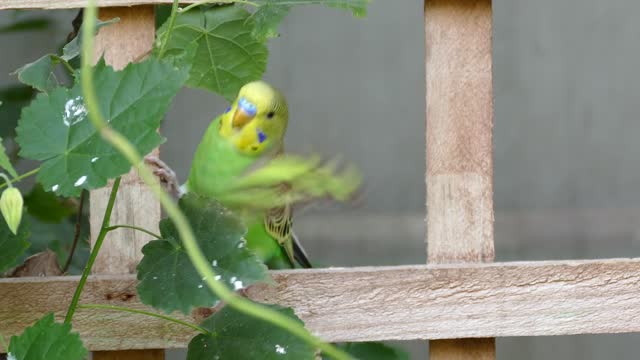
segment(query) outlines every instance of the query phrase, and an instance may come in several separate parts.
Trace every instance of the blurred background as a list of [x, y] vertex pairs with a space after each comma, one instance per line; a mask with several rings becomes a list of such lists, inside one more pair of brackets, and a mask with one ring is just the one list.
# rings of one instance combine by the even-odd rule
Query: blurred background
[[[640, 3], [629, 0], [600, 1], [596, 0], [494, 0], [494, 86], [495, 108], [494, 146], [495, 170], [496, 253], [497, 261], [631, 257], [640, 254], [640, 145], [636, 143], [640, 128], [638, 101], [640, 74], [636, 69], [640, 59], [640, 28], [636, 21]], [[366, 19], [353, 19], [347, 12], [314, 6], [295, 8], [280, 27], [281, 37], [270, 41], [271, 54], [266, 78], [287, 95], [292, 116], [286, 141], [289, 152], [340, 155], [361, 167], [366, 179], [366, 202], [356, 208], [341, 206], [317, 206], [297, 213], [296, 229], [313, 259], [328, 266], [417, 264], [425, 262], [425, 159], [424, 26], [422, 1], [393, 1], [373, 0]], [[498, 339], [498, 359], [638, 359], [638, 334]], [[161, 148], [163, 157], [185, 180], [193, 151], [209, 121], [228, 106], [224, 100], [202, 91], [184, 90], [176, 99], [161, 131], [169, 139]], [[63, 44], [75, 13], [70, 11], [17, 13], [0, 11], [0, 26], [12, 23], [16, 17], [48, 17], [52, 20], [40, 31], [14, 32], [0, 31], [0, 88], [18, 83], [10, 72]], [[426, 341], [398, 343], [416, 359], [428, 357]], [[10, 114], [3, 110], [0, 127], [9, 126]], [[170, 353], [176, 360], [184, 357], [179, 349]]]

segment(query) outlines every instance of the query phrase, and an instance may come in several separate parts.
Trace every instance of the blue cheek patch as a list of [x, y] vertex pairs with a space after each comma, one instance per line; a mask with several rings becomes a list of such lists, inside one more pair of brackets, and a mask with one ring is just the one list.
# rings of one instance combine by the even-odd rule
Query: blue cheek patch
[[229, 106], [225, 111], [225, 113], [227, 113], [231, 110], [231, 106]]
[[266, 134], [265, 134], [260, 130], [258, 130], [257, 133], [258, 138], [259, 142], [259, 143], [263, 143], [267, 138]]

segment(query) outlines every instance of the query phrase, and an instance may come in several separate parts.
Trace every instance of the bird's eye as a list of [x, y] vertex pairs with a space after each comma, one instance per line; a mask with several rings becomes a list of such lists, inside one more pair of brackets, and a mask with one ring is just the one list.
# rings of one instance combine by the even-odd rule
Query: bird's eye
[[268, 113], [267, 116], [268, 119], [272, 119], [274, 117], [275, 113], [272, 111]]

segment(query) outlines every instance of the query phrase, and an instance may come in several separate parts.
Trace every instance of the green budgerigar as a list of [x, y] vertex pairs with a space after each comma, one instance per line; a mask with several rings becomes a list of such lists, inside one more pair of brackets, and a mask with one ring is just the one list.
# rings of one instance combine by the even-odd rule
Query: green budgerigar
[[[248, 228], [245, 238], [248, 246], [272, 269], [289, 268], [295, 267], [295, 261], [305, 268], [312, 266], [293, 232], [292, 225], [292, 207], [295, 202], [306, 201], [316, 198], [329, 198], [346, 201], [359, 186], [361, 181], [359, 174], [353, 168], [338, 173], [338, 162], [323, 163], [319, 158], [304, 158], [283, 154], [283, 142], [288, 122], [288, 107], [283, 95], [264, 81], [255, 81], [242, 86], [235, 100], [224, 113], [213, 120], [207, 129], [195, 153], [187, 182], [180, 188], [180, 193], [191, 192], [204, 196], [214, 198], [241, 215]], [[166, 166], [156, 158], [155, 165]]]

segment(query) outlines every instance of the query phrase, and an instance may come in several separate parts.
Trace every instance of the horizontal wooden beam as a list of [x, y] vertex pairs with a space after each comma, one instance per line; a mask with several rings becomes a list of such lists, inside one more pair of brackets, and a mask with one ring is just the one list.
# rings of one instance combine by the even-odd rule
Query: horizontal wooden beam
[[[15, 9], [60, 9], [81, 8], [86, 7], [88, 0], [0, 0], [0, 10]], [[130, 6], [141, 5], [150, 5], [171, 4], [173, 0], [97, 0], [97, 6], [102, 7]], [[196, 2], [196, 0], [180, 0], [180, 4], [188, 4]], [[219, 2], [225, 2], [224, 0]]]
[[[314, 333], [329, 341], [405, 340], [483, 337], [562, 335], [593, 333], [640, 332], [640, 259], [611, 259], [607, 260], [539, 262], [381, 267], [339, 268], [273, 272], [276, 286], [259, 285], [249, 289], [248, 295], [255, 300], [292, 306]], [[109, 311], [81, 310], [76, 313], [73, 325], [91, 350], [106, 350], [184, 347], [195, 333], [181, 326], [141, 316]], [[0, 332], [6, 337], [20, 332], [46, 313], [52, 311], [61, 319], [77, 283], [78, 277], [0, 279]], [[144, 309], [135, 292], [136, 280], [133, 275], [91, 276], [80, 303], [100, 303]], [[211, 312], [202, 308], [189, 316], [177, 316], [183, 319], [197, 321]]]

